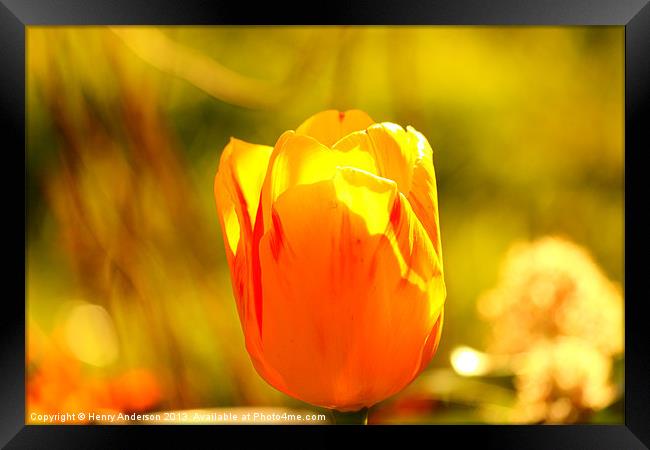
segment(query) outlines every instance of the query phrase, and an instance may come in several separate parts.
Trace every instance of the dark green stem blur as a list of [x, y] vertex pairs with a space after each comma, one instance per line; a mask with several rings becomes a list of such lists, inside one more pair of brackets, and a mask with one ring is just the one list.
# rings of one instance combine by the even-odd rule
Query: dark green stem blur
[[360, 410], [352, 412], [342, 412], [335, 410], [331, 410], [333, 418], [334, 424], [339, 425], [366, 425], [368, 420], [368, 408], [364, 408]]

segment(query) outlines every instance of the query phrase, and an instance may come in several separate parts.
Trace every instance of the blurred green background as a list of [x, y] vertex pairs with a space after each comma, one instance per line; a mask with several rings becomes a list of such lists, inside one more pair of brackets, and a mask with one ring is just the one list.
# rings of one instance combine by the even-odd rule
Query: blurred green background
[[[560, 326], [528, 338], [517, 352], [571, 368], [575, 358], [550, 349], [567, 337], [583, 339], [572, 348], [581, 355], [593, 351], [594, 357], [579, 363], [589, 378], [598, 366], [603, 374], [586, 395], [583, 381], [566, 381], [549, 362], [536, 399], [537, 413], [523, 414], [525, 375], [522, 364], [494, 351], [498, 317], [482, 317], [476, 302], [508, 278], [503, 264], [517, 242], [561, 242], [541, 273], [560, 272], [577, 286], [591, 286], [574, 294], [588, 311], [603, 309], [592, 298], [608, 298], [622, 312], [623, 249], [624, 73], [624, 28], [614, 27], [29, 27], [27, 31], [27, 222], [28, 411], [48, 411], [80, 407], [127, 411], [264, 406], [310, 408], [273, 390], [255, 373], [244, 348], [213, 198], [213, 181], [221, 151], [231, 136], [271, 146], [284, 130], [296, 128], [308, 116], [325, 109], [362, 109], [376, 120], [413, 126], [427, 137], [434, 150], [448, 298], [441, 346], [426, 372], [408, 389], [371, 410], [370, 423], [576, 422], [622, 423], [622, 348], [601, 350], [579, 331]], [[622, 318], [595, 317], [610, 327], [613, 339], [622, 341]], [[508, 301], [535, 303], [524, 282]], [[560, 261], [565, 251], [579, 259], [580, 271]], [[538, 241], [545, 236], [560, 236], [560, 241]], [[531, 278], [540, 277], [533, 263]]]

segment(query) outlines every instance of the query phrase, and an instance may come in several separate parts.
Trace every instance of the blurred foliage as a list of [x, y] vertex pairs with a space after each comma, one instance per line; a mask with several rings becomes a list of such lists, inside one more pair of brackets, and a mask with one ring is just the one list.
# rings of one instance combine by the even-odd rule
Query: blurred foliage
[[[505, 374], [486, 373], [469, 379], [450, 364], [453, 351], [474, 368], [496, 356], [479, 352], [457, 353], [460, 346], [488, 350], [493, 324], [480, 320], [476, 303], [499, 282], [499, 268], [512, 243], [555, 234], [586, 248], [597, 273], [582, 307], [598, 309], [599, 287], [623, 282], [623, 27], [43, 27], [27, 27], [27, 221], [28, 410], [52, 411], [70, 404], [123, 411], [241, 406], [306, 407], [268, 387], [255, 372], [244, 349], [215, 209], [212, 186], [220, 152], [231, 136], [271, 146], [280, 134], [319, 110], [360, 108], [377, 120], [413, 126], [426, 136], [434, 149], [448, 297], [441, 347], [427, 371], [401, 394], [374, 408], [369, 422], [452, 422], [456, 423], [542, 421], [512, 416], [522, 389], [533, 384], [512, 374], [516, 364], [505, 361]], [[621, 388], [608, 401], [594, 403], [601, 412], [577, 417], [568, 413], [566, 401], [556, 408], [555, 421], [622, 422]], [[535, 361], [556, 361], [548, 355], [577, 352], [588, 367], [607, 367], [614, 355], [577, 350], [580, 344], [547, 351], [527, 339], [517, 351], [543, 352]], [[119, 385], [143, 395], [134, 404], [123, 399]], [[621, 352], [611, 376], [622, 387]], [[610, 383], [601, 374], [594, 383]]]

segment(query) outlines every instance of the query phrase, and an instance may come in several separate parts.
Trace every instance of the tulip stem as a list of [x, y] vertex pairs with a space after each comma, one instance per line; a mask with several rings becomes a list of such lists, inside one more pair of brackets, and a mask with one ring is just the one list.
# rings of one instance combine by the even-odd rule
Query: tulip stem
[[333, 418], [334, 424], [341, 425], [339, 424], [348, 425], [366, 425], [368, 417], [368, 408], [364, 408], [358, 411], [348, 412], [343, 412], [332, 409], [331, 411]]

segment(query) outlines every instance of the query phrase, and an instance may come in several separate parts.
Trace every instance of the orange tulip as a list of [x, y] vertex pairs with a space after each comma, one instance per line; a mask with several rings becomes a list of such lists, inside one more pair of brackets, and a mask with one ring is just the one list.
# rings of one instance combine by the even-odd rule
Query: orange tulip
[[238, 310], [248, 352], [258, 373], [279, 391], [312, 404], [345, 412], [371, 406], [401, 390], [421, 372], [435, 352], [440, 338], [445, 297], [435, 175], [431, 148], [424, 136], [409, 126], [406, 130], [392, 123], [375, 123], [365, 112], [354, 110], [343, 113], [331, 110], [315, 114], [296, 129], [282, 134], [274, 147], [252, 144], [232, 138], [222, 153], [214, 187], [217, 207]]

